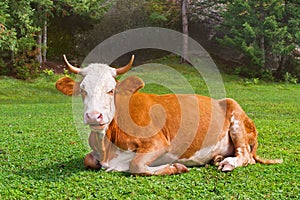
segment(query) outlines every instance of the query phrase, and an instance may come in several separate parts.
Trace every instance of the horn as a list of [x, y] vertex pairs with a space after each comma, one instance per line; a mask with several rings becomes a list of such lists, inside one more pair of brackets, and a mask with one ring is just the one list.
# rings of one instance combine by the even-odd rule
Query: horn
[[76, 74], [80, 73], [80, 68], [75, 67], [70, 64], [67, 59], [64, 53], [63, 57], [65, 62], [67, 66], [70, 71]]
[[120, 68], [116, 69], [117, 75], [120, 75], [126, 73], [131, 67], [133, 63], [135, 57], [133, 54], [130, 61], [126, 66], [124, 66]]

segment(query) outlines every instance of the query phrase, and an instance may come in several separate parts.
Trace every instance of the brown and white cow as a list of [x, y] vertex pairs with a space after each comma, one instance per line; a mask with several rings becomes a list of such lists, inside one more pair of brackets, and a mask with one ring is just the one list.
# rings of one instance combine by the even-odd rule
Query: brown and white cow
[[117, 83], [116, 76], [128, 72], [134, 60], [134, 55], [129, 64], [117, 70], [104, 64], [91, 64], [87, 67], [82, 69], [72, 66], [64, 55], [64, 59], [70, 71], [80, 74], [83, 78], [81, 82], [77, 82], [65, 76], [56, 82], [56, 89], [67, 95], [82, 94], [84, 106], [84, 123], [90, 126], [91, 130], [89, 138], [89, 143], [93, 151], [85, 156], [84, 165], [89, 168], [96, 169], [103, 167], [108, 171], [123, 171], [143, 175], [154, 175], [177, 174], [189, 171], [186, 166], [193, 166], [202, 165], [210, 162], [218, 165], [221, 171], [230, 171], [237, 167], [256, 163], [273, 164], [283, 162], [279, 160], [266, 160], [259, 158], [256, 154], [258, 133], [254, 124], [237, 102], [229, 98], [218, 100], [203, 96], [192, 94], [179, 94], [157, 95], [138, 92], [144, 85], [143, 81], [137, 77], [130, 77], [121, 82]]

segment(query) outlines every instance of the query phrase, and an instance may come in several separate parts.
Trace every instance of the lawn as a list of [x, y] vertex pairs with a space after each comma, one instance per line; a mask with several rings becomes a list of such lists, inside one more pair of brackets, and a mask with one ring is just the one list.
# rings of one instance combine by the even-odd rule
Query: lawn
[[[270, 158], [282, 158], [285, 163], [277, 165], [266, 165], [258, 164], [235, 169], [232, 173], [225, 173], [218, 171], [215, 166], [209, 165], [191, 168], [189, 173], [171, 176], [156, 176], [146, 177], [132, 176], [126, 173], [85, 170], [82, 161], [85, 155], [89, 151], [81, 140], [73, 121], [72, 106], [72, 98], [64, 96], [55, 90], [54, 84], [58, 76], [48, 77], [43, 76], [32, 82], [27, 82], [0, 76], [0, 199], [285, 199], [300, 199], [300, 191], [300, 85], [277, 83], [249, 83], [235, 76], [223, 75], [227, 96], [236, 99], [255, 123], [259, 132], [259, 146], [258, 153], [261, 157]], [[203, 83], [187, 66], [182, 66], [161, 60], [161, 63], [171, 65], [187, 77], [196, 88], [197, 93], [207, 95], [207, 89]], [[154, 85], [150, 85], [144, 89], [149, 92], [164, 93], [164, 89]]]

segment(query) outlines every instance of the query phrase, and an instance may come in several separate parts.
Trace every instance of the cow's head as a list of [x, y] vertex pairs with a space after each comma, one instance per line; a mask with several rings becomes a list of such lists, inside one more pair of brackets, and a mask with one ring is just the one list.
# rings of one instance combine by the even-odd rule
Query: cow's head
[[84, 107], [84, 123], [89, 125], [93, 131], [97, 131], [106, 130], [108, 126], [113, 119], [115, 112], [114, 95], [117, 83], [115, 77], [119, 75], [126, 73], [131, 67], [134, 60], [134, 56], [132, 56], [131, 60], [126, 66], [116, 69], [104, 64], [90, 64], [88, 67], [81, 69], [73, 66], [69, 63], [64, 54], [64, 60], [70, 71], [77, 74], [81, 75], [83, 78], [81, 82], [76, 82], [68, 77], [64, 77], [60, 79], [56, 82], [56, 88], [63, 93], [67, 95], [74, 95], [81, 94], [83, 99]]

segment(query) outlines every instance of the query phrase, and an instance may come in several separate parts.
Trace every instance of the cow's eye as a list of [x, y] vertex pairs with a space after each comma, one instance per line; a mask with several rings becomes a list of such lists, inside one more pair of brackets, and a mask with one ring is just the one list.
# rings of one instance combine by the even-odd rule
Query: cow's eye
[[111, 90], [107, 92], [107, 94], [112, 95], [114, 94], [114, 90]]

